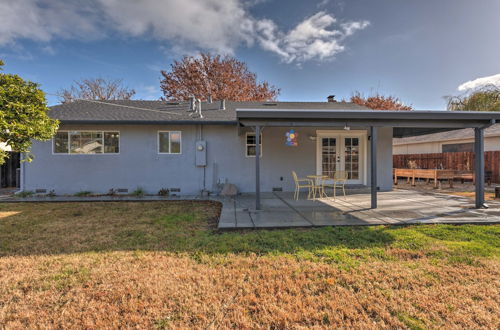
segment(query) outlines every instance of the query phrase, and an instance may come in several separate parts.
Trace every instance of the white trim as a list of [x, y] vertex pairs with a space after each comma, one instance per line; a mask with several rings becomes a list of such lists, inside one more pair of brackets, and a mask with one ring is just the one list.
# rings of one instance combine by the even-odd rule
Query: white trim
[[363, 176], [358, 180], [349, 180], [347, 184], [360, 184], [367, 185], [367, 166], [368, 160], [367, 149], [367, 140], [368, 132], [365, 130], [352, 130], [348, 131], [344, 130], [317, 130], [316, 133], [317, 138], [316, 141], [316, 174], [320, 175], [322, 171], [321, 166], [321, 142], [323, 137], [332, 137], [338, 139], [337, 147], [337, 151], [341, 159], [341, 165], [345, 166], [344, 152], [341, 150], [344, 146], [344, 137], [358, 137], [360, 140], [360, 173]]
[[[246, 132], [245, 139], [245, 154], [246, 158], [254, 158], [257, 156], [255, 155], [248, 155], [248, 146], [252, 146], [247, 143], [249, 134], [255, 135], [257, 133], [253, 132]], [[263, 134], [261, 131], [260, 136], [260, 158], [262, 158], [263, 154]]]
[[[68, 156], [68, 155], [72, 156], [79, 155], [85, 156], [106, 155], [120, 155], [121, 151], [121, 131], [119, 130], [57, 130], [56, 134], [60, 132], [67, 132], [68, 134], [68, 152], [66, 153], [58, 153], [54, 152], [54, 141], [55, 135], [53, 136], [51, 140], [52, 146], [52, 155], [64, 155]], [[70, 137], [69, 132], [98, 132], [102, 133], [103, 137], [103, 152], [101, 153], [71, 153], [70, 150]], [[118, 143], [118, 153], [105, 153], [104, 150], [104, 133], [117, 133], [119, 134]]]
[[[178, 130], [158, 130], [157, 133], [157, 154], [162, 155], [181, 155], [182, 153], [182, 131]], [[170, 133], [172, 133], [173, 132], [178, 132], [180, 135], [180, 149], [179, 153], [165, 152], [160, 152], [160, 133], [169, 133], [169, 152], [171, 149], [171, 144]]]

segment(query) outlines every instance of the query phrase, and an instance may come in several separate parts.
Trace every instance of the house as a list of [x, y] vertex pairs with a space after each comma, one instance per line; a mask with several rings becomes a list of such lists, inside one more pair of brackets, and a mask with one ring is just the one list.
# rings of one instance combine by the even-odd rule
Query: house
[[[105, 193], [111, 189], [122, 192], [131, 192], [139, 186], [149, 193], [155, 193], [164, 188], [181, 195], [198, 194], [203, 191], [218, 192], [223, 183], [232, 183], [242, 192], [251, 192], [256, 194], [256, 209], [260, 208], [260, 192], [293, 191], [294, 187], [291, 172], [296, 171], [299, 175], [320, 174], [331, 176], [336, 170], [345, 169], [349, 175], [348, 185], [370, 186], [372, 194], [372, 208], [377, 206], [377, 191], [392, 190], [392, 137], [405, 137], [467, 127], [476, 128], [476, 148], [483, 148], [483, 129], [500, 118], [500, 113], [427, 111], [375, 111], [350, 103], [330, 101], [326, 102], [234, 102], [222, 100], [211, 102], [179, 102], [130, 100], [124, 101], [79, 101], [51, 107], [50, 116], [60, 120], [60, 128], [51, 142], [34, 142], [31, 150], [35, 160], [30, 163], [23, 162], [21, 172], [21, 189], [41, 192], [54, 190], [58, 194], [70, 194], [82, 191]], [[293, 128], [294, 142], [287, 141]], [[475, 202], [482, 206], [481, 192]], [[479, 179], [485, 171], [477, 171]]]
[[[424, 135], [401, 138], [397, 138], [393, 140], [393, 152], [395, 155], [406, 154], [421, 154], [434, 153], [457, 152], [472, 152], [474, 148], [474, 130], [470, 128]], [[500, 151], [500, 124], [496, 124], [485, 129], [484, 135], [484, 145], [485, 151]]]

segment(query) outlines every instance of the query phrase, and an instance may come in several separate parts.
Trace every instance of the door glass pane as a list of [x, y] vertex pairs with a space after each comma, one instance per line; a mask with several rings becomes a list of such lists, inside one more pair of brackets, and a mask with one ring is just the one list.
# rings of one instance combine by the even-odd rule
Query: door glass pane
[[337, 151], [336, 150], [336, 138], [322, 138], [322, 158], [321, 156], [322, 162], [322, 174], [333, 178], [336, 168]]
[[345, 170], [347, 171], [349, 180], [359, 180], [359, 138], [345, 138], [345, 148], [344, 152], [345, 166]]

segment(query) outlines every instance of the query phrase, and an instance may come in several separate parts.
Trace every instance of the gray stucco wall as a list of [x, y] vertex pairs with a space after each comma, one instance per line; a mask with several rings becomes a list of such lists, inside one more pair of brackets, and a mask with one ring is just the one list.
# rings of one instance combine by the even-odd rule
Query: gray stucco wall
[[[23, 174], [24, 190], [53, 189], [58, 194], [71, 194], [80, 191], [90, 191], [103, 194], [113, 188], [127, 188], [130, 192], [139, 187], [154, 195], [160, 188], [181, 188], [181, 194], [197, 194], [204, 188], [213, 191], [217, 190], [217, 182], [226, 182], [234, 183], [242, 193], [255, 191], [255, 158], [245, 156], [245, 130], [238, 131], [235, 126], [206, 126], [61, 126], [62, 130], [99, 130], [120, 131], [120, 154], [84, 155], [52, 154], [52, 142], [34, 142], [32, 150], [34, 161], [24, 165]], [[301, 176], [316, 173], [316, 143], [307, 137], [316, 135], [316, 128], [297, 128], [299, 146], [290, 148], [284, 144], [286, 128], [267, 128], [263, 132], [263, 156], [261, 160], [261, 191], [271, 191], [273, 187], [280, 187], [285, 191], [293, 191], [294, 185], [290, 172], [294, 170]], [[378, 177], [381, 190], [390, 190], [392, 186], [392, 128], [380, 128], [379, 132], [378, 155]], [[157, 135], [158, 130], [178, 130], [182, 132], [182, 154], [177, 155], [158, 154]], [[195, 167], [195, 142], [201, 138], [207, 142], [207, 168]]]

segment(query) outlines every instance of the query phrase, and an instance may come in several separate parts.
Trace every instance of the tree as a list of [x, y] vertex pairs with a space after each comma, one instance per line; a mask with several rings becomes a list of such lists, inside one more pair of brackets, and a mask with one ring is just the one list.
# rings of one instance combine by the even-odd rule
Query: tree
[[378, 110], [413, 110], [412, 106], [406, 105], [398, 98], [394, 96], [385, 96], [378, 93], [371, 96], [365, 97], [358, 91], [350, 97], [350, 102], [360, 105], [365, 106], [371, 109]]
[[[38, 84], [30, 81], [26, 81], [17, 75], [11, 74], [0, 73], [0, 142], [4, 142], [14, 150], [18, 152], [28, 152], [31, 146], [32, 140], [38, 140], [43, 141], [51, 139], [58, 127], [58, 121], [50, 118], [47, 114], [48, 110], [44, 92], [40, 89]], [[7, 155], [5, 151], [0, 150], [0, 164], [4, 163], [5, 159]], [[0, 59], [0, 72], [4, 63]], [[32, 160], [29, 154], [26, 160]]]
[[95, 100], [129, 100], [136, 94], [135, 90], [122, 86], [122, 79], [108, 80], [101, 78], [90, 78], [88, 79], [83, 79], [78, 81], [74, 81], [73, 85], [66, 89], [62, 89], [58, 93], [61, 103], [68, 103], [78, 99]]
[[235, 101], [266, 101], [275, 100], [279, 94], [280, 90], [266, 82], [257, 83], [256, 74], [249, 71], [246, 64], [229, 56], [222, 57], [218, 55], [213, 56], [209, 53], [200, 53], [199, 57], [185, 56], [179, 61], [175, 61], [171, 66], [170, 71], [161, 71], [163, 78], [161, 81], [160, 86], [164, 94], [164, 99], [171, 100], [187, 100], [189, 97], [194, 96], [202, 100], [207, 100], [209, 96], [215, 99], [225, 99]]
[[486, 86], [479, 89], [477, 89], [466, 95], [456, 96], [448, 98], [448, 110], [459, 111], [500, 111], [500, 87], [494, 86]]

